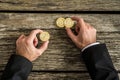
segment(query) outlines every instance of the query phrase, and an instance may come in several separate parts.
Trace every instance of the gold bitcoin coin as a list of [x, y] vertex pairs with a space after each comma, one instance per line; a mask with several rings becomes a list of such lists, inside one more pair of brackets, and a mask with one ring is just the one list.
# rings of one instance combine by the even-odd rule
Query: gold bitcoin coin
[[67, 28], [72, 28], [74, 25], [74, 21], [70, 18], [66, 18], [64, 22], [64, 26]]
[[64, 27], [64, 23], [65, 19], [61, 17], [56, 20], [56, 25], [61, 28]]
[[40, 37], [40, 40], [43, 41], [48, 41], [50, 38], [50, 34], [47, 32], [42, 32], [39, 37]]

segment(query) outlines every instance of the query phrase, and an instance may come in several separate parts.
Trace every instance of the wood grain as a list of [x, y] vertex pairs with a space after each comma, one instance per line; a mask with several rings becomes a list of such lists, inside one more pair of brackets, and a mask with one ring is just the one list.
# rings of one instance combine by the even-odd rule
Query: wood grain
[[120, 22], [120, 14], [111, 14], [113, 15], [107, 14], [66, 14], [62, 13], [58, 14], [53, 13], [47, 14], [49, 13], [44, 14], [46, 13], [41, 14], [39, 13], [34, 14], [34, 13], [29, 14], [21, 13], [13, 14], [15, 13], [0, 13], [0, 23], [1, 31], [6, 30], [17, 30], [21, 31], [19, 30], [30, 29], [35, 29], [39, 28], [44, 29], [60, 29], [60, 30], [64, 28], [60, 28], [56, 27], [55, 22], [56, 19], [60, 17], [70, 17], [77, 16], [82, 18], [85, 19], [86, 22], [89, 23], [96, 28], [98, 32], [111, 32], [116, 31], [116, 32], [120, 30], [120, 26], [119, 28]]
[[98, 41], [105, 43], [106, 43], [111, 56], [113, 62], [117, 70], [120, 70], [120, 53], [119, 55], [120, 49], [120, 25], [120, 15], [102, 14], [104, 15], [94, 14], [95, 15], [89, 14], [24, 14], [6, 13], [1, 13], [0, 16], [0, 57], [1, 55], [0, 62], [0, 70], [3, 70], [7, 62], [7, 61], [11, 54], [15, 53], [15, 42], [19, 35], [24, 33], [25, 34], [27, 35], [31, 30], [35, 29], [39, 29], [39, 28], [47, 31], [50, 32], [51, 36], [49, 47], [47, 51], [39, 58], [35, 61], [33, 63], [33, 70], [56, 70], [61, 71], [59, 70], [68, 71], [86, 71], [85, 65], [83, 63], [80, 58], [80, 50], [76, 48], [74, 44], [72, 42], [68, 37], [64, 29], [58, 28], [55, 25], [55, 19], [59, 17], [73, 16], [73, 15], [81, 17], [85, 19], [85, 21], [89, 23], [95, 27], [98, 31], [97, 37]]
[[28, 79], [29, 80], [91, 80], [88, 73], [34, 73], [30, 74], [30, 75]]
[[[42, 72], [31, 72], [27, 80], [91, 80], [88, 73], [56, 73]], [[0, 74], [0, 78], [2, 74], [2, 73], [1, 71]]]
[[51, 1], [47, 0], [0, 0], [0, 10], [10, 10], [25, 11], [120, 11], [120, 0], [103, 0], [105, 1], [99, 0], [49, 0]]
[[[42, 72], [31, 72], [31, 73], [28, 78], [28, 80], [91, 80], [91, 79], [88, 73], [56, 73]], [[2, 74], [0, 71], [0, 76], [1, 78], [1, 74]], [[118, 74], [119, 76], [120, 78], [120, 74]]]

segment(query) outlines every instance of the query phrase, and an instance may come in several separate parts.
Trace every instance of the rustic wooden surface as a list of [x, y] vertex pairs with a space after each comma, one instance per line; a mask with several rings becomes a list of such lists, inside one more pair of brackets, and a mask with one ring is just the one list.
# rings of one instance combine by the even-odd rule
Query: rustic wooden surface
[[32, 11], [120, 11], [120, 0], [103, 0], [105, 1], [101, 0], [0, 0], [0, 10], [15, 10], [19, 11], [17, 10]]
[[[35, 72], [31, 72], [31, 73], [28, 78], [28, 80], [91, 80], [89, 74], [87, 73], [47, 73]], [[120, 74], [118, 74], [119, 76], [120, 78]], [[1, 77], [1, 72], [0, 75]]]
[[[34, 73], [30, 74], [30, 75], [28, 79], [29, 80], [35, 80], [33, 79], [38, 80], [91, 80], [88, 73]], [[74, 75], [74, 76], [73, 77], [73, 75]]]
[[[33, 69], [30, 75], [29, 76], [28, 80], [91, 80], [89, 74], [88, 74], [85, 66], [80, 57], [80, 50], [77, 48], [75, 46], [72, 42], [68, 37], [64, 29], [58, 28], [55, 26], [55, 22], [56, 18], [61, 17], [65, 17], [78, 16], [84, 18], [86, 22], [90, 23], [93, 26], [97, 29], [97, 41], [99, 41], [103, 43], [106, 43], [108, 49], [114, 65], [118, 72], [119, 70], [120, 72], [120, 53], [119, 55], [120, 49], [120, 14], [64, 14], [48, 13], [50, 14], [44, 13], [14, 13], [0, 13], [0, 77], [2, 73], [9, 58], [11, 54], [15, 53], [15, 43], [16, 39], [21, 35], [19, 34], [24, 34], [28, 35], [31, 30], [38, 29], [42, 29], [48, 31], [51, 35], [51, 37], [49, 47], [47, 51], [39, 58], [35, 61], [33, 63]], [[10, 12], [13, 11], [120, 11], [120, 0], [103, 0], [105, 1], [99, 0], [0, 0], [0, 11], [2, 10], [4, 11], [9, 10]]]
[[34, 65], [33, 70], [85, 70], [84, 65], [79, 58], [80, 52], [73, 44], [69, 38], [68, 38], [64, 29], [58, 28], [55, 25], [55, 19], [61, 16], [65, 16], [63, 17], [70, 16], [74, 16], [72, 15], [78, 16], [83, 18], [92, 25], [98, 30], [98, 41], [105, 42], [107, 45], [110, 53], [113, 60], [114, 64], [118, 70], [120, 70], [120, 66], [119, 62], [120, 58], [120, 54], [118, 54], [120, 51], [120, 26], [119, 28], [120, 22], [120, 15], [110, 15], [106, 14], [102, 15], [96, 14], [92, 15], [92, 14], [69, 14], [46, 14], [15, 14], [9, 13], [11, 14], [5, 13], [1, 13], [0, 16], [0, 54], [1, 58], [0, 65], [0, 70], [3, 70], [4, 65], [5, 66], [8, 59], [10, 55], [14, 52], [15, 52], [15, 42], [19, 35], [23, 33], [28, 34], [31, 30], [36, 29], [40, 29], [47, 30], [51, 35], [50, 44], [48, 50], [38, 59], [34, 62], [33, 63]]
[[[28, 78], [28, 80], [91, 80], [89, 74], [87, 73], [51, 73], [47, 72], [49, 73], [39, 72], [31, 72]], [[0, 73], [0, 77], [2, 75], [1, 71]], [[74, 75], [74, 76], [73, 77], [73, 75]]]
[[[28, 79], [29, 80], [47, 80], [45, 79], [50, 80], [91, 80], [90, 77], [88, 73], [31, 73]], [[118, 74], [119, 76], [120, 78], [120, 74]]]
[[[56, 14], [46, 13], [41, 14], [39, 13], [35, 14], [29, 13], [26, 14], [22, 13], [0, 13], [0, 71], [2, 72], [11, 54], [13, 54], [15, 51], [15, 42], [16, 40], [20, 35], [21, 34], [25, 33], [24, 34], [28, 35], [31, 30], [38, 29], [42, 29], [48, 31], [51, 35], [51, 37], [49, 47], [47, 51], [39, 58], [35, 61], [33, 63], [34, 66], [33, 67], [32, 73], [30, 75], [28, 80], [47, 80], [45, 79], [52, 80], [89, 80], [90, 78], [88, 74], [84, 64], [80, 58], [80, 50], [75, 47], [75, 46], [66, 34], [65, 29], [60, 28], [56, 27], [55, 22], [56, 18], [61, 17], [67, 17], [76, 16], [84, 18], [86, 22], [90, 23], [93, 26], [97, 29], [97, 40], [104, 43], [105, 42], [107, 46], [111, 56], [113, 63], [118, 71], [120, 70], [120, 53], [119, 55], [120, 49], [120, 15], [118, 14]], [[79, 73], [63, 73], [65, 72], [61, 73], [60, 71], [84, 71]], [[59, 71], [60, 72], [57, 73], [52, 73], [46, 72], [47, 70], [50, 71]], [[39, 71], [43, 71], [42, 73]]]

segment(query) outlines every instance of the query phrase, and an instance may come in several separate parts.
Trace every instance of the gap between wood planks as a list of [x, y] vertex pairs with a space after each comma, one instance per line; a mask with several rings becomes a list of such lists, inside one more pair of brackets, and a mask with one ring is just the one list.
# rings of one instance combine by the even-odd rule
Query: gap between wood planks
[[0, 13], [57, 13], [55, 14], [59, 13], [57, 14], [61, 13], [68, 14], [68, 13], [71, 14], [75, 13], [73, 14], [79, 14], [77, 13], [82, 14], [120, 14], [120, 11], [32, 11], [26, 10], [28, 11], [20, 10], [0, 10]]
[[[31, 72], [36, 72], [45, 73], [43, 72], [50, 73], [88, 73], [88, 71], [82, 71], [74, 70], [70, 71], [66, 70], [68, 71], [62, 70], [38, 70], [40, 71], [36, 70], [32, 70]], [[0, 73], [4, 71], [2, 70], [0, 70]], [[119, 73], [120, 73], [120, 70], [116, 71]]]

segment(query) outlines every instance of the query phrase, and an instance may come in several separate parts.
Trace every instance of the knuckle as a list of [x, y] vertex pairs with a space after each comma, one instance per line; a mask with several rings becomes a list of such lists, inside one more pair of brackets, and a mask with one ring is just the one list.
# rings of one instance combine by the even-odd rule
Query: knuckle
[[79, 21], [82, 22], [83, 20], [83, 18], [79, 18]]
[[36, 29], [31, 32], [34, 33], [39, 30], [41, 29]]
[[34, 30], [30, 33], [35, 33], [36, 30]]
[[93, 27], [91, 27], [91, 30], [95, 32], [98, 31]]
[[16, 42], [16, 44], [19, 44], [20, 43], [20, 39], [17, 39]]
[[29, 41], [31, 40], [27, 39], [25, 40], [26, 44], [29, 44], [31, 42]]
[[94, 28], [93, 30], [96, 32], [98, 31]]
[[18, 44], [18, 40], [16, 40], [16, 44]]

